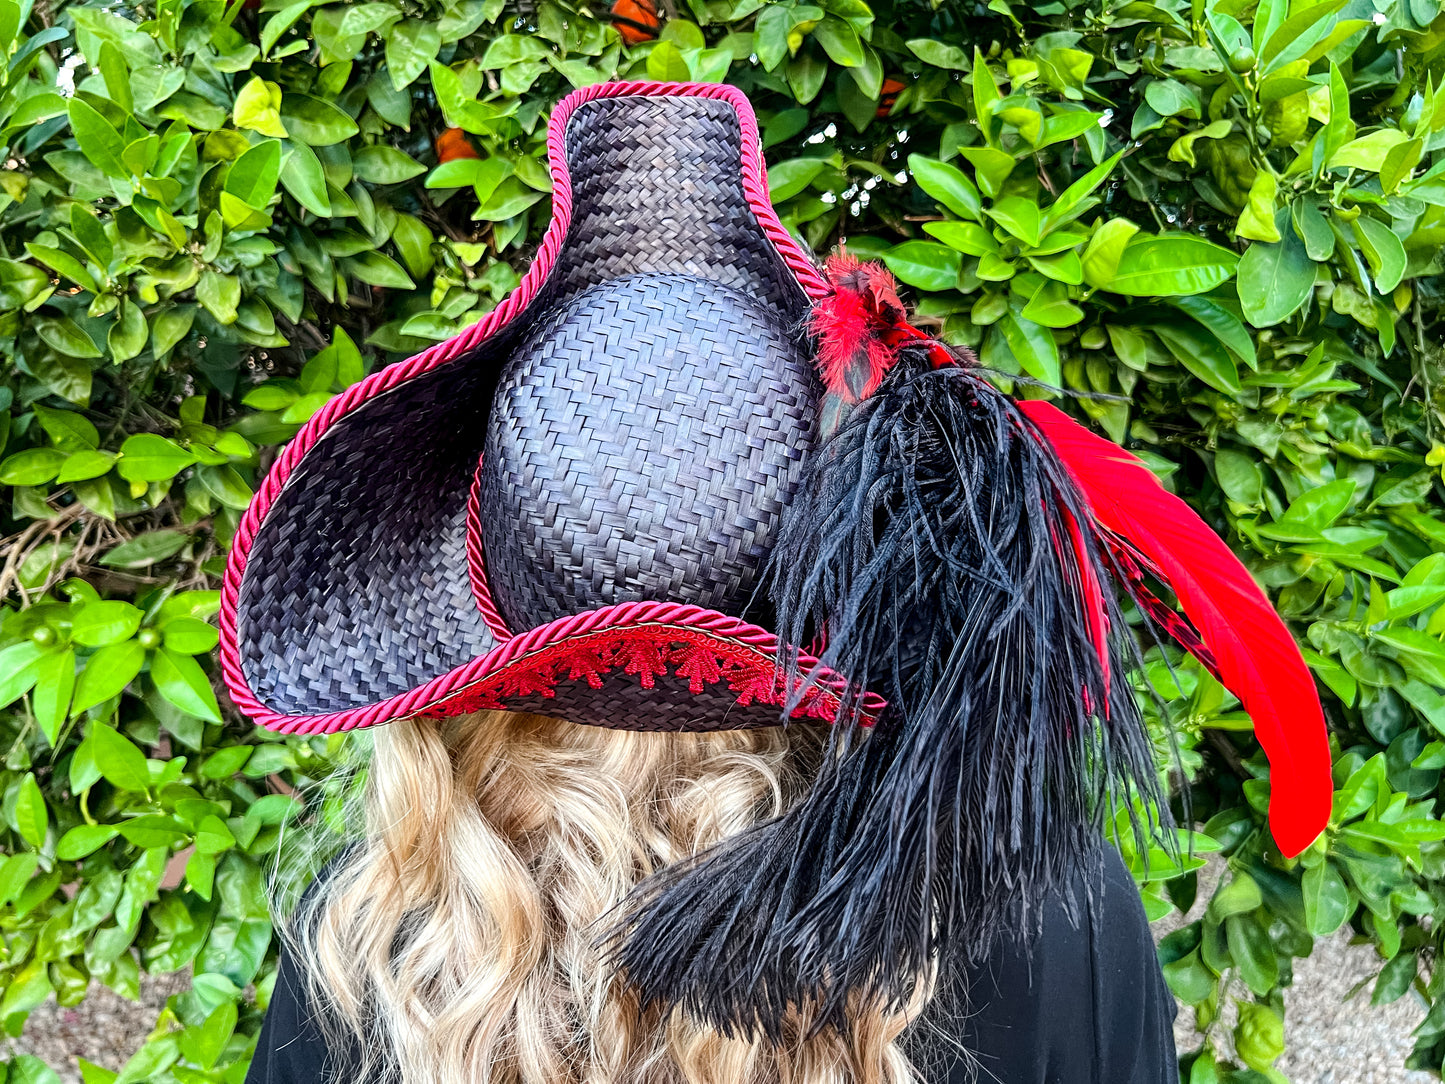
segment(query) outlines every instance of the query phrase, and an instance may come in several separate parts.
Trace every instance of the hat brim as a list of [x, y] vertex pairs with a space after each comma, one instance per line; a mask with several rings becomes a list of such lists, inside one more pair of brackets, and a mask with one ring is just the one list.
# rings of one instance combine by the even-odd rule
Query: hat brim
[[[694, 98], [730, 107], [741, 135], [736, 170], [752, 222], [745, 223], [803, 305], [828, 291], [810, 259], [780, 224], [769, 200], [755, 117], [743, 93], [728, 86], [614, 82], [583, 89], [560, 102], [548, 126], [554, 214], [535, 259], [516, 290], [478, 324], [415, 357], [380, 370], [328, 403], [282, 452], [236, 532], [222, 592], [220, 661], [236, 705], [264, 726], [288, 733], [326, 733], [363, 727], [413, 715], [442, 715], [488, 707], [559, 715], [575, 721], [640, 729], [724, 729], [776, 724], [787, 696], [777, 664], [780, 645], [768, 630], [716, 611], [664, 601], [623, 603], [550, 622], [513, 637], [489, 597], [471, 485], [485, 423], [483, 361], [507, 350], [528, 317], [557, 293], [553, 273], [564, 250], [575, 254], [573, 176], [567, 156], [567, 124], [580, 105], [608, 97]], [[414, 515], [414, 533], [446, 535], [447, 542], [406, 573], [429, 581], [438, 607], [413, 613], [376, 584], [392, 570], [391, 554], [370, 552], [368, 569], [348, 569], [344, 592], [318, 585], [309, 563], [348, 516], [373, 516], [347, 482], [379, 467], [356, 457], [357, 434], [394, 439], [397, 417], [428, 420], [439, 441], [394, 462], [396, 515]], [[794, 715], [832, 719], [843, 682], [825, 673], [809, 688]], [[362, 657], [369, 670], [360, 681], [313, 645], [324, 627], [345, 662]], [[415, 510], [406, 505], [440, 473], [447, 472], [445, 499]], [[309, 560], [296, 560], [295, 546], [310, 546]]]

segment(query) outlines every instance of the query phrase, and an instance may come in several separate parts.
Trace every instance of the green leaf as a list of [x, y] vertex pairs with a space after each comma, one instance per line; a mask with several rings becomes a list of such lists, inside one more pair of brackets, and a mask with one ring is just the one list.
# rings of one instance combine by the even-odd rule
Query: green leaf
[[1233, 127], [1232, 120], [1218, 120], [1202, 128], [1188, 132], [1178, 138], [1171, 146], [1167, 154], [1169, 161], [1182, 162], [1194, 168], [1197, 164], [1194, 144], [1201, 139], [1220, 139], [1229, 135]]
[[475, 31], [482, 23], [495, 19], [505, 0], [462, 0], [462, 2], [451, 5], [440, 19], [437, 25], [443, 42], [454, 42], [466, 37]]
[[360, 149], [353, 154], [353, 166], [356, 177], [369, 183], [387, 185], [400, 183], [427, 172], [426, 167], [400, 150], [381, 144], [377, 144]]
[[1092, 194], [1112, 172], [1122, 157], [1122, 150], [1093, 168], [1065, 189], [1047, 210], [1044, 218], [1045, 230], [1050, 231], [1076, 218], [1092, 205], [1091, 200]]
[[352, 5], [345, 8], [337, 32], [340, 37], [358, 37], [369, 33], [378, 32], [401, 17], [401, 11], [391, 3], [369, 2]]
[[1231, 916], [1223, 920], [1231, 958], [1248, 988], [1257, 996], [1265, 996], [1278, 983], [1278, 968], [1275, 951], [1267, 930], [1253, 914]]
[[1403, 586], [1387, 592], [1388, 606], [1387, 619], [1396, 620], [1410, 617], [1422, 612], [1439, 602], [1445, 599], [1445, 585], [1422, 585], [1418, 586]]
[[1332, 60], [1330, 66], [1329, 117], [1323, 131], [1323, 156], [1327, 162], [1344, 145], [1351, 140], [1356, 129], [1350, 117], [1349, 91], [1343, 73], [1337, 63]]
[[110, 727], [97, 723], [92, 726], [87, 738], [95, 764], [103, 777], [114, 786], [125, 791], [145, 791], [149, 785], [149, 771], [144, 753], [125, 737]]
[[43, 658], [37, 666], [37, 678], [32, 698], [32, 705], [37, 724], [52, 749], [56, 748], [60, 731], [69, 714], [76, 681], [76, 658], [73, 650], [67, 648]]
[[47, 317], [37, 321], [35, 327], [42, 340], [63, 355], [75, 358], [100, 358], [103, 354], [89, 334], [67, 317]]
[[393, 26], [387, 36], [386, 62], [392, 84], [398, 91], [406, 88], [418, 78], [438, 55], [442, 42], [442, 33], [434, 21], [420, 19], [408, 19]]
[[237, 1005], [231, 1001], [226, 1001], [211, 1012], [199, 1027], [185, 1029], [180, 1041], [181, 1049], [186, 1058], [205, 1069], [211, 1069], [220, 1057], [235, 1031], [238, 1013]]
[[948, 163], [914, 154], [908, 157], [908, 167], [921, 189], [944, 205], [949, 210], [963, 218], [980, 222], [982, 206], [980, 195], [974, 183], [958, 168]]
[[0, 863], [0, 905], [7, 904], [15, 899], [26, 886], [38, 867], [40, 857], [37, 853], [26, 852], [9, 856]]
[[771, 199], [774, 204], [782, 203], [805, 190], [822, 170], [827, 163], [823, 158], [799, 158], [777, 163], [769, 167], [767, 175]]
[[1102, 115], [1090, 112], [1069, 112], [1046, 117], [1043, 121], [1042, 131], [1037, 141], [1037, 147], [1041, 149], [1058, 143], [1074, 140], [1098, 128]]
[[119, 304], [117, 317], [107, 333], [107, 346], [113, 362], [118, 363], [130, 360], [140, 354], [145, 345], [148, 331], [145, 315], [139, 306], [128, 299], [123, 299]]
[[1060, 361], [1057, 344], [1051, 330], [1009, 310], [998, 322], [997, 327], [1014, 358], [1028, 374], [1048, 385], [1058, 387], [1062, 384]]
[[173, 441], [155, 434], [143, 434], [129, 436], [122, 446], [117, 469], [122, 478], [128, 481], [139, 482], [165, 481], [175, 477], [180, 471], [193, 464], [196, 460], [193, 454], [183, 449]]
[[139, 673], [145, 660], [145, 649], [138, 641], [130, 640], [101, 648], [86, 660], [78, 678], [71, 708], [72, 712], [77, 714], [117, 696]]
[[1103, 288], [1130, 296], [1175, 296], [1205, 293], [1229, 279], [1239, 259], [1226, 249], [1204, 239], [1181, 233], [1170, 233], [1157, 236], [1134, 235], [1124, 247], [1115, 274]]
[[270, 137], [283, 138], [288, 137], [288, 131], [280, 116], [282, 93], [279, 86], [254, 76], [239, 92], [233, 106], [233, 117], [237, 127], [250, 129]]
[[1237, 358], [1253, 368], [1257, 368], [1257, 356], [1253, 337], [1240, 319], [1231, 312], [1208, 298], [1196, 296], [1169, 298], [1169, 304], [1192, 317], [1206, 328]]
[[72, 637], [76, 643], [92, 647], [108, 646], [130, 638], [138, 629], [143, 615], [141, 610], [126, 602], [117, 600], [102, 600], [85, 603], [72, 619]]
[[1252, 458], [1240, 452], [1222, 448], [1215, 455], [1215, 474], [1220, 487], [1229, 499], [1247, 505], [1254, 506], [1260, 504], [1263, 499], [1263, 480], [1259, 466]]
[[[788, 83], [795, 99], [802, 104], [808, 104], [815, 99], [823, 87], [828, 69], [827, 61], [810, 52], [802, 52], [787, 64], [786, 73]], [[649, 72], [653, 71], [651, 60], [659, 50], [655, 50], [649, 57]]]
[[196, 288], [196, 298], [209, 313], [222, 325], [234, 324], [237, 318], [237, 310], [241, 297], [241, 286], [239, 278], [235, 275], [223, 274], [209, 268], [202, 272]]
[[38, 421], [56, 447], [68, 452], [91, 450], [98, 448], [100, 438], [96, 426], [78, 411], [56, 409], [37, 404], [33, 408]]
[[234, 161], [226, 175], [224, 190], [231, 193], [248, 206], [257, 209], [265, 208], [275, 192], [281, 170], [281, 143], [274, 139], [267, 139], [253, 146]]
[[96, 110], [80, 98], [74, 97], [68, 102], [68, 113], [72, 130], [84, 156], [106, 175], [118, 180], [130, 176], [132, 171], [121, 161], [125, 143], [114, 127]]
[[1267, 71], [1275, 70], [1282, 65], [1304, 56], [1312, 45], [1327, 34], [1331, 25], [1327, 20], [1345, 6], [1347, 0], [1326, 0], [1308, 7], [1281, 21], [1269, 35], [1260, 54], [1260, 59]]
[[1178, 959], [1167, 964], [1161, 969], [1170, 989], [1180, 1002], [1187, 1005], [1196, 1005], [1205, 1001], [1216, 989], [1218, 978], [1203, 964], [1197, 949]]
[[1223, 920], [1228, 917], [1253, 911], [1262, 905], [1263, 899], [1257, 882], [1247, 874], [1241, 872], [1235, 874], [1230, 881], [1217, 889], [1210, 902], [1208, 912], [1210, 916], [1217, 920]]
[[72, 230], [86, 251], [87, 255], [103, 268], [109, 267], [114, 254], [114, 248], [104, 228], [93, 214], [77, 203], [72, 205], [70, 219]]
[[1198, 93], [1191, 85], [1172, 79], [1163, 79], [1150, 82], [1145, 89], [1144, 99], [1152, 109], [1162, 117], [1181, 116], [1197, 119], [1202, 116], [1203, 106]]
[[66, 453], [50, 448], [38, 448], [24, 451], [8, 457], [0, 465], [0, 484], [15, 486], [34, 486], [53, 480], [67, 459]]
[[16, 795], [14, 811], [16, 829], [23, 839], [37, 848], [44, 844], [49, 823], [49, 812], [33, 772], [27, 772], [21, 782]]
[[187, 834], [184, 828], [171, 817], [161, 815], [151, 814], [120, 822], [118, 826], [121, 835], [131, 844], [146, 849], [166, 847], [173, 847], [186, 838]]
[[[39, 1058], [31, 1055], [19, 1055], [10, 1062], [6, 1084], [61, 1084], [61, 1077]], [[44, 979], [44, 968], [39, 972], [39, 978]], [[49, 983], [43, 983], [48, 991]]]
[[1274, 176], [1265, 170], [1258, 170], [1255, 175], [1246, 200], [1246, 205], [1236, 224], [1237, 236], [1264, 242], [1278, 242], [1281, 238], [1280, 230], [1275, 221], [1276, 208], [1277, 182]]
[[219, 780], [228, 779], [236, 775], [245, 765], [253, 751], [253, 747], [244, 745], [231, 745], [219, 749], [206, 759], [201, 768], [201, 775], [205, 778]]
[[1396, 129], [1382, 129], [1346, 143], [1331, 155], [1327, 163], [1330, 168], [1354, 168], [1377, 172], [1381, 169], [1390, 150], [1408, 139], [1407, 134]]
[[1397, 955], [1385, 964], [1376, 980], [1371, 1000], [1372, 1006], [1392, 1003], [1404, 995], [1412, 986], [1416, 977], [1418, 962], [1417, 956], [1412, 952], [1405, 952]]
[[958, 46], [950, 45], [931, 39], [920, 38], [907, 41], [906, 45], [910, 51], [927, 65], [937, 68], [960, 71], [968, 71], [972, 66], [968, 54]]
[[342, 269], [348, 274], [369, 285], [402, 289], [413, 289], [415, 284], [402, 268], [394, 261], [378, 252], [372, 251], [353, 256], [340, 261]]
[[812, 36], [822, 47], [832, 61], [842, 67], [849, 68], [860, 66], [864, 61], [863, 48], [856, 31], [848, 23], [833, 17], [828, 17], [814, 27]]
[[99, 288], [99, 284], [95, 278], [79, 260], [59, 249], [26, 241], [25, 245], [26, 251], [32, 256], [61, 275], [70, 279], [83, 290], [94, 291]]
[[891, 272], [901, 281], [928, 291], [938, 291], [955, 288], [961, 268], [962, 255], [944, 245], [933, 242], [909, 241], [893, 247], [882, 254], [882, 259]]
[[1259, 530], [1268, 537], [1294, 541], [1309, 541], [1317, 539], [1320, 531], [1327, 527], [1347, 509], [1357, 486], [1353, 479], [1340, 479], [1308, 490], [1295, 500], [1275, 523], [1261, 526]]
[[26, 305], [48, 287], [50, 282], [49, 276], [39, 268], [27, 263], [8, 259], [0, 259], [0, 311], [8, 311]]
[[183, 711], [209, 722], [220, 723], [219, 708], [208, 678], [198, 663], [191, 657], [179, 654], [162, 647], [152, 658], [151, 677], [162, 696]]
[[241, 511], [246, 509], [253, 497], [253, 492], [232, 466], [226, 465], [217, 466], [203, 465], [197, 469], [196, 477], [205, 490], [224, 506]]
[[110, 473], [110, 468], [116, 465], [116, 455], [110, 452], [80, 451], [67, 455], [54, 479], [60, 483], [67, 481], [86, 481]]
[[235, 846], [236, 840], [224, 822], [214, 815], [205, 817], [197, 829], [195, 839], [196, 849], [202, 853], [211, 854], [220, 853]]
[[279, 175], [280, 182], [287, 192], [305, 209], [320, 217], [330, 217], [333, 211], [327, 188], [325, 174], [319, 158], [311, 148], [304, 143], [290, 142], [282, 163]]
[[120, 833], [114, 825], [78, 825], [65, 833], [58, 842], [56, 849], [56, 857], [65, 861], [73, 861], [85, 858], [116, 837]]
[[1307, 928], [1312, 935], [1319, 937], [1328, 936], [1343, 926], [1353, 911], [1349, 891], [1343, 879], [1333, 863], [1326, 861], [1304, 871], [1302, 882], [1303, 896]]
[[1368, 262], [1378, 290], [1383, 294], [1388, 294], [1399, 284], [1405, 271], [1407, 259], [1404, 247], [1398, 236], [1386, 224], [1362, 214], [1352, 224], [1353, 231]]
[[[1015, 167], [1016, 161], [1012, 155], [992, 147], [963, 147], [959, 153], [975, 167], [978, 186], [982, 193], [992, 199], [996, 198], [1000, 195], [1003, 185]], [[1050, 216], [1050, 225], [1055, 220]]]
[[1276, 225], [1282, 239], [1276, 243], [1252, 243], [1238, 265], [1238, 291], [1245, 318], [1255, 327], [1270, 327], [1292, 316], [1312, 296], [1315, 279], [1315, 265], [1289, 223], [1289, 209], [1276, 211]]
[[32, 640], [23, 640], [0, 651], [0, 707], [6, 707], [30, 691], [40, 674], [40, 658], [45, 650]]
[[1296, 233], [1304, 243], [1309, 258], [1318, 262], [1328, 260], [1334, 252], [1335, 239], [1334, 234], [1317, 205], [1305, 200], [1299, 200], [1292, 205], [1291, 214]]
[[315, 0], [299, 0], [280, 10], [267, 21], [260, 34], [260, 43], [263, 56], [269, 54], [281, 36], [295, 24], [303, 14], [313, 6]]
[[359, 133], [359, 128], [350, 116], [334, 104], [311, 96], [287, 93], [280, 103], [280, 116], [293, 140], [315, 147], [335, 145]]
[[196, 310], [194, 305], [179, 305], [164, 309], [154, 315], [151, 320], [151, 348], [157, 358], [162, 358], [188, 335], [193, 323]]
[[945, 221], [924, 223], [925, 231], [951, 248], [968, 255], [979, 256], [1000, 251], [999, 244], [988, 230], [974, 222]]
[[992, 207], [988, 208], [987, 213], [1017, 239], [1030, 246], [1037, 246], [1042, 239], [1043, 229], [1040, 211], [1035, 201], [1021, 197], [1011, 196], [996, 201]]
[[1148, 325], [1174, 356], [1190, 373], [1211, 386], [1232, 396], [1238, 396], [1242, 391], [1236, 363], [1233, 357], [1208, 330], [1180, 323], [1160, 323]]
[[403, 260], [409, 273], [415, 278], [421, 279], [430, 272], [434, 264], [432, 249], [434, 238], [429, 228], [417, 218], [408, 214], [400, 214], [393, 229], [392, 240]]
[[[209, 624], [196, 618], [184, 617], [167, 622], [164, 631], [164, 644], [167, 649], [181, 654], [190, 655], [206, 654], [215, 649], [219, 638], [219, 631]], [[1445, 588], [1441, 588], [1443, 595]]]
[[1052, 328], [1067, 328], [1077, 324], [1084, 319], [1083, 310], [1069, 300], [1067, 286], [1052, 281], [1038, 289], [1020, 312], [1020, 316], [1035, 323]]

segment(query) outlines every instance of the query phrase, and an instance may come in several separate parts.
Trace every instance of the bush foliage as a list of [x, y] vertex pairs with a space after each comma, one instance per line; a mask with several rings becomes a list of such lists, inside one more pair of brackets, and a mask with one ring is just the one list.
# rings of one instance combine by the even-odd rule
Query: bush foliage
[[[1226, 874], [1198, 917], [1160, 947], [1174, 993], [1198, 1012], [1197, 1048], [1180, 1052], [1193, 1084], [1275, 1078], [1291, 962], [1343, 925], [1379, 948], [1376, 1003], [1416, 993], [1432, 1005], [1410, 1063], [1438, 1071], [1445, 1062], [1445, 973], [1434, 967], [1445, 897], [1445, 828], [1434, 816], [1445, 760], [1445, 517], [1442, 507], [1442, 246], [1445, 242], [1445, 19], [1438, 0], [989, 0], [678, 1], [653, 41], [599, 7], [562, 0], [133, 0], [0, 0], [0, 352], [0, 538], [0, 1023], [12, 1037], [47, 996], [76, 1006], [95, 982], [135, 997], [142, 972], [194, 971], [122, 1073], [83, 1064], [86, 1083], [240, 1081], [273, 979], [274, 943], [265, 887], [284, 830], [325, 814], [297, 797], [334, 771], [338, 739], [280, 740], [248, 726], [215, 690], [216, 586], [229, 537], [275, 451], [330, 397], [378, 367], [456, 333], [512, 288], [548, 218], [545, 116], [568, 89], [613, 77], [734, 82], [758, 107], [779, 214], [813, 247], [880, 257], [914, 293], [920, 318], [1034, 396], [1034, 381], [1089, 393], [1072, 407], [1142, 456], [1240, 551], [1304, 643], [1334, 732], [1337, 798], [1329, 832], [1297, 861], [1283, 861], [1264, 828], [1269, 772], [1239, 705], [1191, 661], [1152, 654], [1161, 766], [1192, 777], [1193, 855], [1132, 855], [1152, 917], [1194, 904], [1203, 852], [1222, 851]], [[55, 1080], [34, 1057], [0, 1065], [11, 1084]]]

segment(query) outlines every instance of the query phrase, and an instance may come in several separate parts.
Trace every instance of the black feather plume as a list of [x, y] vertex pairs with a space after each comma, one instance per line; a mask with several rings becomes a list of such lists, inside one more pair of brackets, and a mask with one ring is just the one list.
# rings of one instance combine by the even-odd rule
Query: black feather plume
[[[1074, 525], [1087, 519], [1072, 481], [1012, 402], [966, 366], [933, 368], [922, 349], [910, 348], [874, 396], [859, 404], [814, 456], [803, 488], [789, 509], [770, 570], [780, 640], [799, 645], [826, 629], [825, 666], [890, 700], [876, 727], [863, 728], [855, 707], [833, 730], [824, 768], [808, 796], [790, 812], [651, 880], [635, 895], [615, 943], [618, 961], [645, 1001], [677, 1006], [727, 1033], [759, 1031], [777, 1041], [789, 1016], [815, 1027], [840, 1026], [860, 1002], [899, 1007], [934, 968], [958, 954], [980, 957], [1000, 931], [1032, 922], [1043, 894], [1062, 884], [1087, 853], [1122, 787], [1136, 786], [1158, 806], [1151, 750], [1127, 681], [1109, 679], [1087, 613], [1088, 584], [1106, 582], [1104, 558]], [[1103, 602], [1117, 675], [1132, 648], [1115, 603]]]

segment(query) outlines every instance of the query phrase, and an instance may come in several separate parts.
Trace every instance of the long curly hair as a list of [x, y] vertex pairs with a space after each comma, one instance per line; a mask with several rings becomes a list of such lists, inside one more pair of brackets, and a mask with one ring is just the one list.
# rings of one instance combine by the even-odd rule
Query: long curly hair
[[818, 767], [825, 736], [803, 726], [709, 733], [644, 733], [588, 727], [535, 716], [488, 712], [444, 720], [411, 720], [377, 729], [362, 794], [364, 834], [311, 890], [285, 927], [332, 1050], [352, 1051], [342, 1078], [361, 1082], [387, 1078], [414, 1084], [903, 1084], [918, 1077], [898, 1041], [932, 993], [922, 985], [912, 1003], [894, 1011], [857, 1005], [843, 1028], [816, 1028], [799, 1012], [779, 1043], [718, 1033], [681, 1013], [646, 1008], [604, 961], [597, 941], [620, 903], [644, 878], [790, 808]]

